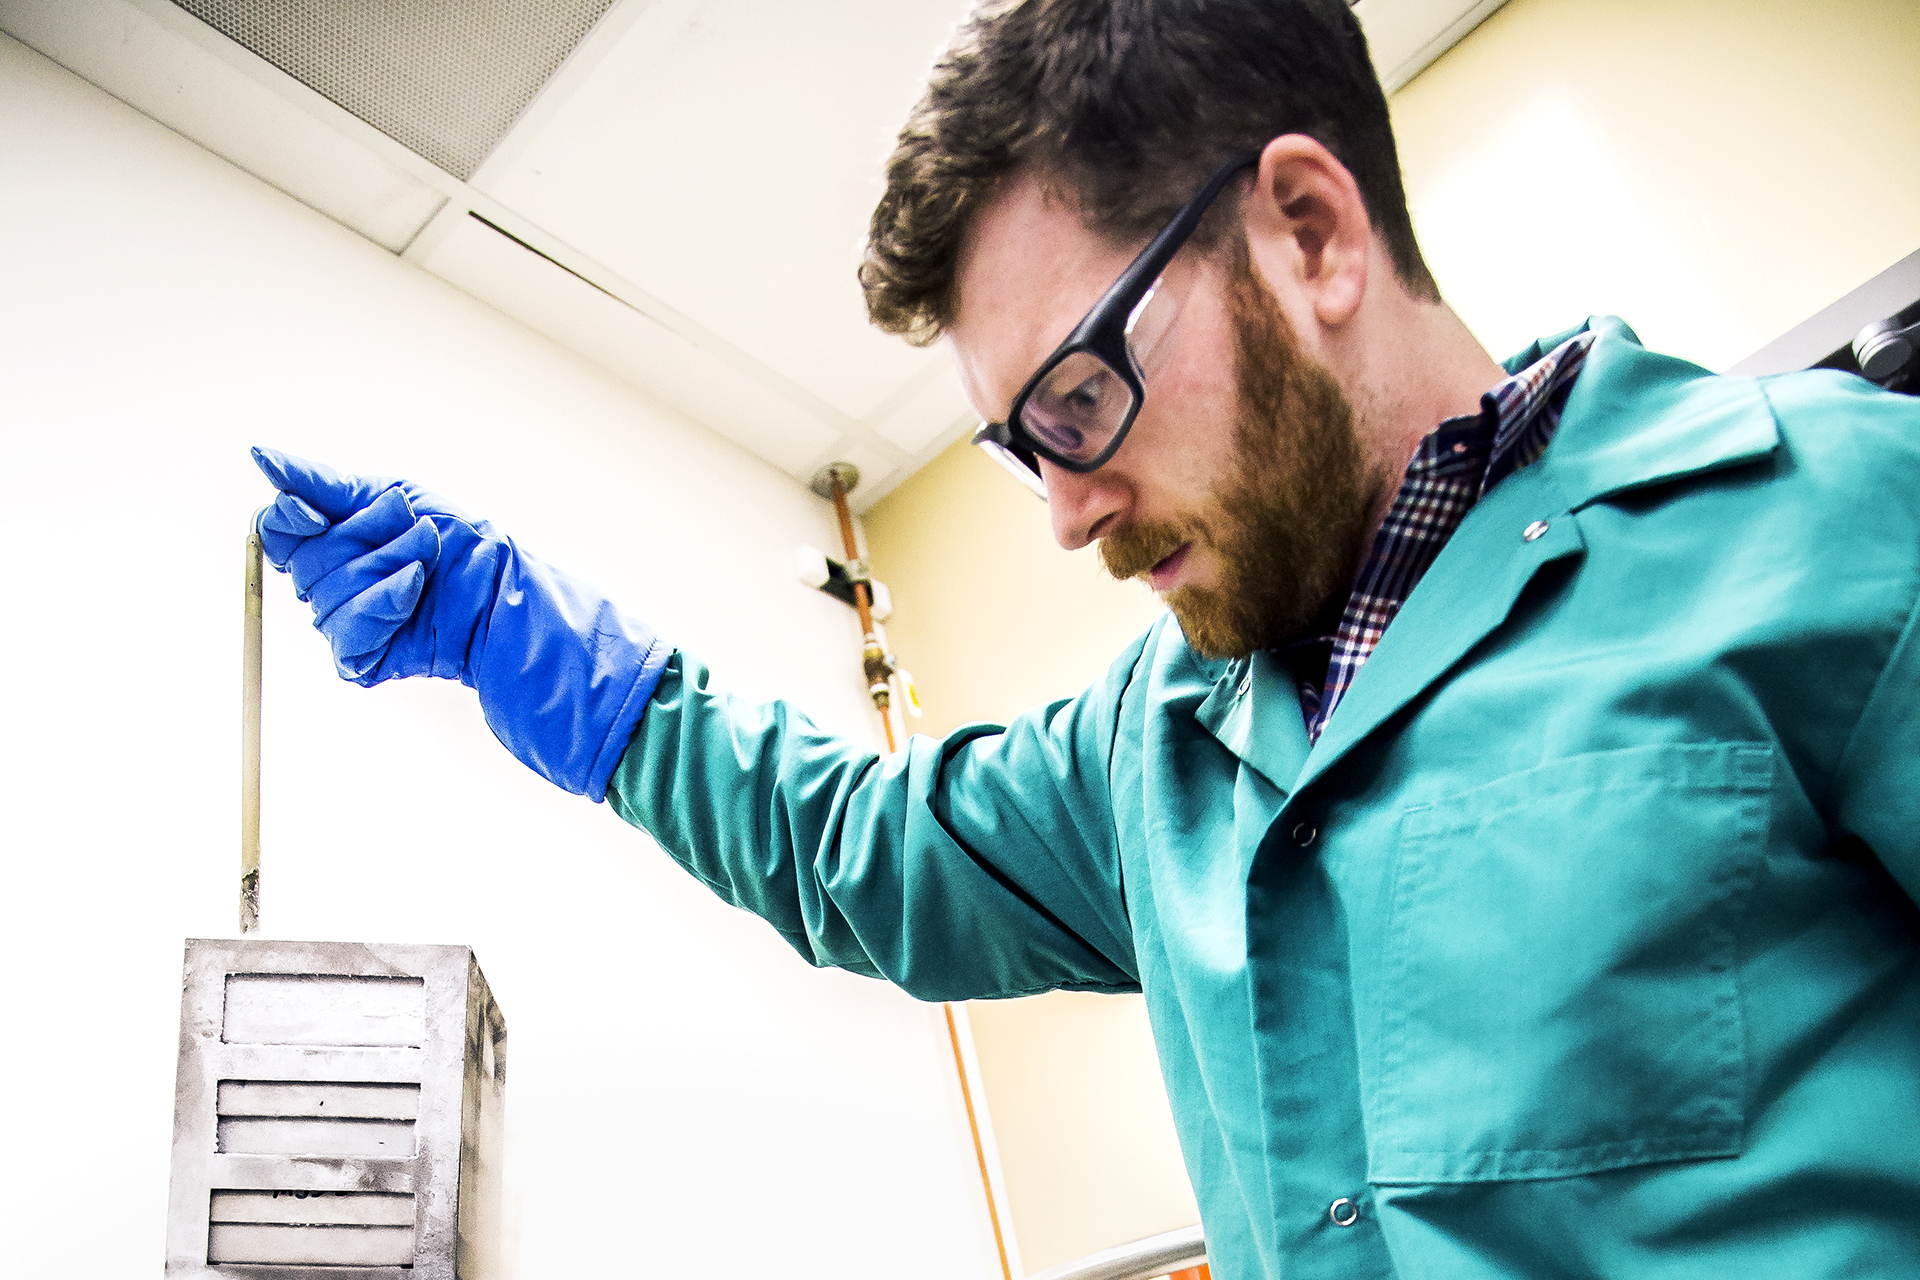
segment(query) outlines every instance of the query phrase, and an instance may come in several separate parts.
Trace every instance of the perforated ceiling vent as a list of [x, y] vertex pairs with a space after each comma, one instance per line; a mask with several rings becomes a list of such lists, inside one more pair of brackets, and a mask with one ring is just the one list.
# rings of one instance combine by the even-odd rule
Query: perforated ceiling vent
[[551, 75], [613, 2], [606, 0], [175, 0], [176, 5], [454, 176], [468, 179]]

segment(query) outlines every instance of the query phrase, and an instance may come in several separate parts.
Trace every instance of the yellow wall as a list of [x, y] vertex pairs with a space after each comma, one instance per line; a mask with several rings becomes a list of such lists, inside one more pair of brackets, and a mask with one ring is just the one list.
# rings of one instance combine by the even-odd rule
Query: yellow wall
[[908, 728], [940, 736], [969, 721], [1007, 719], [1032, 706], [1077, 692], [1100, 676], [1118, 653], [1161, 609], [1155, 597], [1141, 584], [1115, 582], [1102, 571], [1092, 549], [1065, 554], [1052, 541], [1045, 504], [965, 441], [953, 445], [867, 512], [863, 520], [870, 558], [894, 597], [895, 612], [887, 624], [891, 645], [916, 677], [925, 717]]
[[[1757, 349], [1920, 245], [1920, 3], [1891, 0], [1515, 0], [1396, 96], [1393, 105], [1416, 226], [1445, 294], [1496, 356], [1596, 311], [1624, 314], [1649, 344], [1721, 368]], [[1087, 685], [1156, 611], [1146, 592], [1107, 581], [1088, 554], [1065, 555], [1052, 546], [1043, 507], [986, 460], [959, 444], [874, 507], [865, 520], [872, 559], [895, 596], [894, 646], [918, 677], [932, 733], [971, 719], [999, 719]], [[970, 1008], [1022, 1260], [1029, 1273], [1121, 1241], [1193, 1221], [1138, 999], [1056, 995]]]
[[1920, 246], [1920, 4], [1907, 0], [1514, 0], [1393, 99], [1394, 118], [1416, 229], [1445, 296], [1497, 356], [1594, 312], [1620, 313], [1653, 346], [1719, 369], [1738, 361]]

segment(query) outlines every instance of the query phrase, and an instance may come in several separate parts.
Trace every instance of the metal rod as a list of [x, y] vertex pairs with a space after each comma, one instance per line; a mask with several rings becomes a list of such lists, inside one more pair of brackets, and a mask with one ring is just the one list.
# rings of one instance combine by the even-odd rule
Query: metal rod
[[[888, 705], [884, 678], [874, 684], [873, 658], [884, 656], [875, 632], [871, 612], [871, 599], [868, 583], [856, 581], [852, 586], [869, 668], [870, 693], [881, 715], [889, 753], [897, 749]], [[837, 514], [847, 560], [850, 566], [860, 559], [845, 488], [838, 470], [831, 472], [831, 494]]]
[[1038, 1274], [1029, 1280], [1148, 1280], [1206, 1266], [1207, 1252], [1202, 1227], [1197, 1225], [1149, 1237], [1081, 1258]]
[[256, 525], [250, 524], [246, 545], [242, 680], [241, 769], [241, 867], [238, 922], [243, 936], [259, 930], [260, 808], [261, 782], [261, 724], [263, 649], [263, 552]]

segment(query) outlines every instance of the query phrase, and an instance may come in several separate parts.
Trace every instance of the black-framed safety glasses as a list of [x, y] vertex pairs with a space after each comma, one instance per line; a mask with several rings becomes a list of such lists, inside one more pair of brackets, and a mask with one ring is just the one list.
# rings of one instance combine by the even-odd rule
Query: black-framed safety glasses
[[1066, 470], [1088, 474], [1107, 462], [1122, 444], [1144, 401], [1146, 376], [1164, 353], [1179, 307], [1161, 299], [1162, 275], [1175, 255], [1191, 236], [1218, 195], [1239, 172], [1258, 163], [1260, 152], [1239, 155], [1218, 171], [1139, 254], [1017, 394], [1003, 423], [981, 423], [972, 440], [1042, 497], [1046, 495], [1037, 460], [1043, 457]]

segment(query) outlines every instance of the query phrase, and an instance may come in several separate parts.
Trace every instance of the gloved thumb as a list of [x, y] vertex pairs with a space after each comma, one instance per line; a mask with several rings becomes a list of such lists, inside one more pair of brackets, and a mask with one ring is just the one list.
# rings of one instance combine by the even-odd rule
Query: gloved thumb
[[294, 494], [282, 491], [276, 494], [275, 500], [260, 512], [256, 527], [267, 561], [284, 573], [289, 559], [305, 539], [324, 532], [332, 523], [308, 503]]

